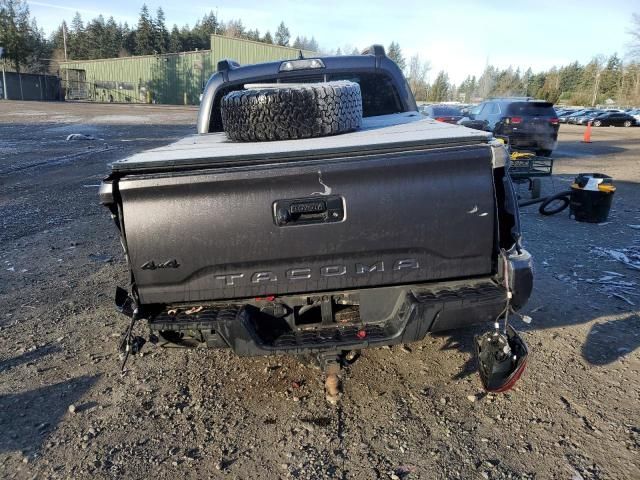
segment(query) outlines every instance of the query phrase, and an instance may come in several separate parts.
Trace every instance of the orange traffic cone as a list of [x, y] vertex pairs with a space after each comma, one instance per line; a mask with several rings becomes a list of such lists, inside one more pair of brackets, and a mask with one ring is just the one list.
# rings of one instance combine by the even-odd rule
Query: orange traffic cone
[[583, 142], [584, 143], [591, 143], [591, 134], [592, 122], [590, 121], [588, 121], [586, 129], [584, 133]]

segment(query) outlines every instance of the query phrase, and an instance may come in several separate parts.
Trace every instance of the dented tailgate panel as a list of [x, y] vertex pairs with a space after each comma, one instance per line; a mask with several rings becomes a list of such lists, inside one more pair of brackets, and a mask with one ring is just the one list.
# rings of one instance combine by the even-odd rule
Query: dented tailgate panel
[[490, 146], [474, 145], [309, 161], [305, 160], [164, 174], [125, 175], [118, 183], [130, 263], [142, 303], [191, 302], [423, 282], [491, 274], [494, 231], [494, 200]]

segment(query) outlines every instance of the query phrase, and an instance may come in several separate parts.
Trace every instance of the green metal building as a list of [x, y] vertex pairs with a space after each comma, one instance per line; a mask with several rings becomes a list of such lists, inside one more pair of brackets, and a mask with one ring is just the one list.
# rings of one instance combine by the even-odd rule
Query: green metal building
[[[211, 34], [211, 49], [198, 51], [172, 54], [153, 55], [84, 61], [71, 61], [60, 63], [60, 75], [68, 100], [88, 100], [104, 102], [153, 103], [168, 104], [198, 104], [200, 95], [207, 81], [216, 68], [218, 61], [227, 58], [237, 61], [241, 64], [248, 64], [296, 58], [299, 54], [298, 49]], [[304, 56], [314, 56], [316, 52], [302, 51]]]

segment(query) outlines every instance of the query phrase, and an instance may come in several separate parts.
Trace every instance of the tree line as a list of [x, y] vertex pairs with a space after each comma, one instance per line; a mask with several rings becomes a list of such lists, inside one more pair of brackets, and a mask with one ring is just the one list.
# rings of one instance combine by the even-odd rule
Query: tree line
[[108, 58], [123, 56], [161, 54], [210, 49], [210, 34], [216, 34], [308, 50], [318, 50], [318, 45], [314, 37], [297, 36], [291, 43], [291, 35], [287, 26], [281, 21], [273, 35], [268, 30], [262, 35], [258, 29], [247, 29], [241, 19], [233, 19], [226, 22], [220, 21], [214, 12], [210, 12], [197, 21], [193, 27], [186, 25], [180, 28], [175, 23], [169, 32], [166, 23], [166, 19], [163, 9], [159, 6], [154, 17], [143, 3], [137, 25], [131, 27], [126, 23], [116, 23], [112, 17], [107, 20], [101, 15], [84, 24], [79, 13], [75, 14], [70, 26], [64, 22], [51, 38], [51, 45], [58, 57], [64, 48], [64, 28], [67, 33], [67, 53], [69, 58], [77, 60]]
[[[239, 18], [222, 22], [213, 11], [206, 14], [191, 27], [173, 25], [169, 30], [163, 8], [158, 8], [153, 16], [144, 3], [136, 25], [131, 26], [100, 15], [86, 22], [77, 12], [69, 24], [64, 21], [48, 38], [31, 15], [26, 0], [0, 0], [0, 44], [5, 50], [6, 61], [15, 71], [38, 72], [57, 72], [59, 62], [65, 59], [74, 60], [85, 60], [136, 55], [160, 54], [209, 49], [211, 33], [318, 52], [322, 54], [356, 54], [361, 50], [351, 44], [329, 51], [321, 49], [313, 36], [296, 36], [293, 40], [289, 28], [282, 21], [272, 33], [268, 30], [263, 33], [254, 28], [247, 28]], [[610, 99], [620, 105], [640, 105], [640, 16], [633, 15], [634, 28], [629, 32], [633, 40], [630, 47], [631, 61], [625, 62], [616, 54], [607, 57], [597, 56], [584, 65], [577, 62], [540, 72], [487, 65], [480, 76], [469, 76], [458, 85], [451, 82], [446, 71], [440, 71], [429, 81], [430, 63], [417, 55], [406, 60], [399, 44], [394, 41], [387, 47], [387, 55], [396, 62], [403, 71], [417, 100], [435, 102], [450, 101], [475, 102], [487, 97], [514, 95], [535, 97], [557, 102], [579, 105], [600, 104]]]
[[429, 61], [422, 61], [419, 55], [412, 56], [407, 64], [398, 44], [393, 42], [389, 47], [388, 53], [404, 70], [416, 100], [433, 102], [454, 101], [469, 103], [477, 102], [486, 98], [504, 96], [525, 96], [548, 100], [549, 102], [576, 105], [595, 105], [610, 102], [620, 105], [640, 105], [640, 33], [640, 16], [638, 22], [638, 55], [633, 55], [632, 60], [625, 63], [616, 53], [608, 57], [597, 56], [584, 65], [576, 61], [561, 67], [553, 67], [546, 71], [534, 73], [530, 67], [524, 71], [510, 67], [501, 69], [488, 64], [480, 76], [468, 76], [458, 85], [451, 82], [445, 70], [438, 72], [432, 82], [427, 81], [430, 67]]
[[64, 20], [48, 39], [31, 16], [26, 0], [0, 0], [0, 44], [6, 51], [5, 57], [16, 71], [42, 72], [47, 63], [54, 63], [66, 60], [87, 60], [127, 56], [161, 54], [210, 49], [210, 34], [217, 34], [306, 50], [319, 51], [318, 44], [314, 37], [300, 36], [292, 37], [289, 29], [283, 21], [278, 25], [273, 34], [268, 30], [262, 34], [259, 30], [245, 27], [241, 19], [234, 19], [224, 22], [212, 11], [197, 20], [193, 27], [186, 25], [179, 27], [175, 23], [169, 31], [164, 10], [160, 6], [153, 15], [143, 3], [137, 24], [133, 26], [115, 21], [113, 17], [106, 19], [101, 14], [85, 23], [80, 14], [76, 13], [69, 24]]

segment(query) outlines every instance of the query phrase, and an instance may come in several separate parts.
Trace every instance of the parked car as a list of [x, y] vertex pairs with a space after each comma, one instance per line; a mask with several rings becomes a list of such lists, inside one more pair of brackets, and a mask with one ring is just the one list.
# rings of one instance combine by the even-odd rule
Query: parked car
[[600, 115], [604, 112], [600, 111], [594, 111], [596, 112], [592, 112], [576, 117], [574, 124], [579, 125], [587, 125], [588, 122], [593, 120], [596, 116]]
[[568, 111], [558, 115], [559, 121], [559, 123], [568, 123], [568, 119], [574, 115], [578, 115], [584, 112], [584, 110], [571, 110], [573, 111]]
[[577, 111], [576, 109], [563, 108], [561, 109], [555, 108], [558, 117], [565, 116], [573, 113]]
[[594, 114], [599, 114], [603, 113], [603, 111], [599, 109], [586, 109], [576, 114], [572, 115], [568, 117], [567, 122], [569, 124], [577, 124], [580, 118], [582, 118], [587, 115]]
[[511, 148], [531, 150], [535, 151], [537, 155], [549, 157], [556, 145], [559, 126], [559, 120], [551, 102], [526, 98], [516, 97], [514, 98], [497, 98], [486, 101], [469, 111], [469, 118], [475, 122], [483, 122], [485, 129], [491, 131], [496, 135], [508, 137]]
[[446, 105], [430, 105], [425, 107], [422, 111], [423, 114], [438, 121], [455, 124], [463, 118], [463, 113], [462, 115], [461, 109], [454, 106]]
[[638, 125], [639, 123], [640, 125], [640, 109], [632, 109], [626, 113], [634, 117]]
[[608, 113], [603, 113], [593, 118], [592, 125], [596, 127], [605, 126], [620, 126], [629, 127], [637, 125], [636, 119], [632, 116], [628, 114], [621, 112], [606, 112]]
[[[147, 319], [154, 343], [231, 348], [237, 355], [316, 354], [327, 375], [327, 391], [343, 352], [422, 340], [429, 333], [484, 323], [492, 336], [501, 335], [495, 359], [505, 359], [506, 372], [523, 364], [514, 358], [527, 350], [520, 345], [512, 355], [503, 348], [515, 338], [496, 331], [493, 324], [527, 303], [533, 285], [532, 258], [522, 246], [517, 199], [508, 173], [509, 152], [486, 132], [435, 123], [421, 117], [404, 75], [379, 45], [360, 55], [291, 60], [244, 66], [223, 59], [207, 84], [198, 116], [197, 133], [163, 148], [143, 152], [114, 163], [100, 190], [100, 200], [109, 210], [119, 230], [131, 279], [129, 290], [117, 289], [116, 304], [131, 320], [122, 344], [124, 352], [136, 351], [140, 342], [130, 334], [137, 319]], [[495, 123], [508, 123], [510, 129], [531, 125], [532, 133], [544, 132], [544, 148], [553, 148], [555, 113], [548, 102], [503, 102], [504, 115]], [[506, 377], [504, 366], [489, 368], [482, 359], [479, 370]]]

